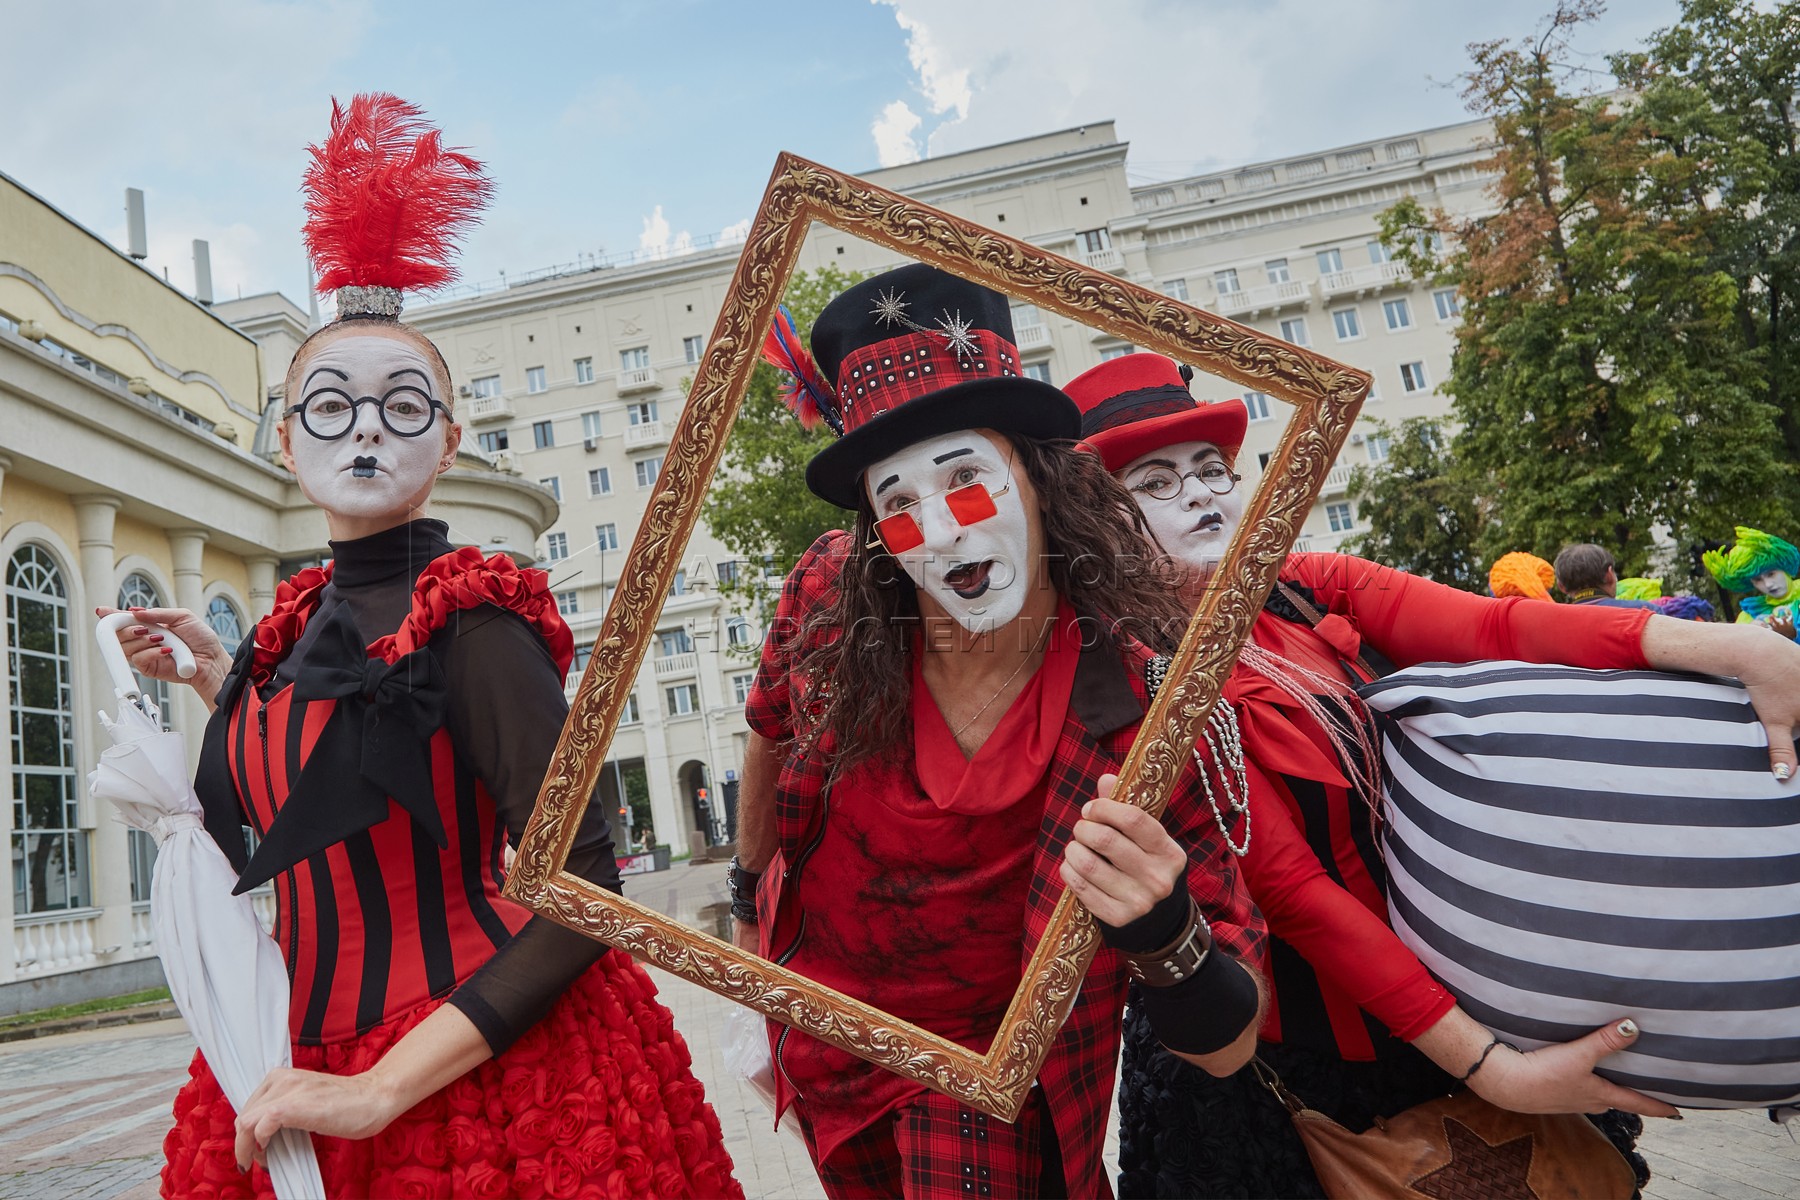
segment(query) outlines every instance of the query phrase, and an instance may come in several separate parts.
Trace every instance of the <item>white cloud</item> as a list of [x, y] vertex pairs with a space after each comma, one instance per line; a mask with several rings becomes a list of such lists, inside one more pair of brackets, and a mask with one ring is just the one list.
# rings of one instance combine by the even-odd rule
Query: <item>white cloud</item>
[[651, 259], [658, 259], [690, 253], [693, 249], [693, 240], [689, 231], [683, 230], [671, 236], [671, 227], [660, 204], [655, 206], [652, 215], [643, 218], [638, 248], [641, 255]]
[[920, 149], [913, 135], [922, 122], [922, 118], [915, 114], [905, 102], [897, 100], [888, 104], [870, 128], [876, 145], [879, 165], [889, 167], [916, 161], [921, 157]]
[[717, 240], [720, 245], [741, 243], [746, 240], [752, 224], [751, 218], [745, 218], [724, 228], [720, 233]]
[[908, 35], [908, 54], [911, 65], [918, 74], [921, 88], [935, 115], [954, 110], [958, 120], [966, 117], [971, 99], [968, 66], [950, 66], [950, 58], [923, 22], [909, 16], [899, 8], [898, 0], [879, 0], [894, 5], [898, 24]]

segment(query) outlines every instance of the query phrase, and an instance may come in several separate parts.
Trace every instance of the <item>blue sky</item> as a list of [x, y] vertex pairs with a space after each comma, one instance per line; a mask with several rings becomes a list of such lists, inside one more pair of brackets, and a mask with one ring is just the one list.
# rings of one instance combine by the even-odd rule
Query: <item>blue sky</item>
[[[305, 303], [298, 188], [305, 144], [323, 135], [332, 96], [379, 88], [415, 101], [487, 163], [500, 188], [491, 214], [467, 245], [464, 276], [477, 280], [724, 231], [752, 215], [776, 152], [787, 148], [850, 172], [1112, 117], [1131, 143], [1134, 182], [1173, 177], [1463, 119], [1454, 83], [1469, 41], [1528, 35], [1551, 0], [1011, 0], [814, 0], [777, 6], [709, 0], [609, 0], [605, 3], [369, 3], [365, 0], [104, 0], [7, 6], [8, 65], [0, 79], [0, 168], [109, 240], [122, 240], [124, 187], [146, 190], [153, 268], [191, 287], [190, 239], [209, 239], [218, 296], [278, 289]], [[1616, 0], [1613, 10], [1576, 40], [1594, 67], [1676, 16], [1676, 0]]]

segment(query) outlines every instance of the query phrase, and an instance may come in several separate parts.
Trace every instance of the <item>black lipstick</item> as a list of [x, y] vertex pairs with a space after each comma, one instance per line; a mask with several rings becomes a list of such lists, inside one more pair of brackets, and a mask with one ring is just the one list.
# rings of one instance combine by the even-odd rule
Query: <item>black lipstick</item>
[[353, 460], [353, 468], [352, 473], [355, 477], [364, 478], [371, 478], [376, 475], [377, 459], [373, 456], [356, 456]]

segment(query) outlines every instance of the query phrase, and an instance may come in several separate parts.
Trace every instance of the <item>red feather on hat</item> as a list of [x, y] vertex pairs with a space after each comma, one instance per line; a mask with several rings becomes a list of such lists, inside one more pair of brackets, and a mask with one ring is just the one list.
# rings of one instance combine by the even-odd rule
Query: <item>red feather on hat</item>
[[823, 421], [841, 436], [843, 431], [838, 402], [830, 386], [823, 378], [796, 331], [791, 314], [784, 304], [777, 309], [761, 351], [762, 359], [791, 376], [783, 395], [784, 402], [799, 419], [803, 428], [813, 430]]
[[334, 99], [330, 134], [323, 144], [309, 147], [311, 162], [303, 181], [307, 218], [302, 232], [318, 274], [317, 289], [323, 294], [347, 286], [371, 286], [423, 291], [454, 281], [458, 237], [478, 219], [494, 188], [475, 158], [443, 146], [441, 132], [430, 124], [421, 109], [389, 93], [367, 93], [354, 96], [346, 109]]

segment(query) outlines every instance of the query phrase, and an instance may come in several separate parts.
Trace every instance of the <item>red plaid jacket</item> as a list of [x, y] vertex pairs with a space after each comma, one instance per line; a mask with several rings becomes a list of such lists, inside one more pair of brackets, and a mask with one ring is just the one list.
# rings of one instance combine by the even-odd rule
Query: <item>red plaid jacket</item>
[[[1022, 915], [1021, 959], [1028, 959], [1064, 890], [1058, 867], [1082, 805], [1094, 795], [1099, 776], [1118, 771], [1148, 704], [1143, 667], [1152, 654], [1135, 642], [1126, 654], [1103, 642], [1082, 649], [1066, 721], [1050, 766], [1046, 808], [1038, 834], [1026, 911]], [[1119, 1051], [1127, 978], [1121, 957], [1103, 948], [1095, 959], [1077, 1002], [1038, 1075], [1057, 1135], [1071, 1196], [1110, 1195], [1101, 1153]], [[848, 553], [849, 535], [837, 530], [818, 539], [789, 575], [745, 712], [752, 729], [774, 742], [790, 742], [796, 727], [797, 686], [790, 673], [807, 620], [834, 602], [837, 581]], [[1172, 798], [1163, 821], [1174, 838], [1189, 851], [1188, 886], [1212, 924], [1216, 944], [1261, 973], [1264, 969], [1266, 931], [1200, 789], [1197, 773], [1190, 769]], [[782, 884], [818, 831], [825, 766], [820, 751], [805, 753], [790, 744], [777, 783], [778, 858], [765, 873], [758, 900], [764, 953], [779, 955], [799, 933], [793, 907], [782, 904]]]

